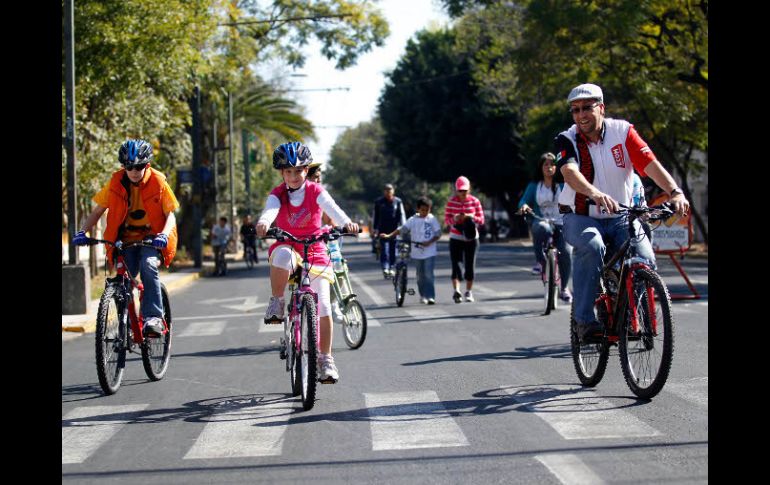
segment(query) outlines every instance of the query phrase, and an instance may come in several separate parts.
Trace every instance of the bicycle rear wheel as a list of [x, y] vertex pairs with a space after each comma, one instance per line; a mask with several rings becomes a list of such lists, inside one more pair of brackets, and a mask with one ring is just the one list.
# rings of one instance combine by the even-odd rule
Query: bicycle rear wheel
[[168, 293], [164, 285], [161, 282], [161, 293], [166, 329], [163, 334], [149, 337], [145, 335], [141, 350], [144, 369], [149, 379], [153, 381], [157, 381], [163, 378], [167, 370], [171, 353], [170, 348], [172, 336], [172, 328], [171, 312]]
[[300, 325], [301, 325], [299, 353], [296, 360], [297, 371], [300, 381], [300, 391], [303, 408], [305, 410], [310, 410], [314, 405], [316, 392], [317, 376], [317, 348], [318, 342], [316, 320], [317, 322], [315, 301], [310, 294], [303, 294], [300, 303]]
[[121, 385], [125, 364], [128, 316], [125, 307], [120, 300], [120, 286], [107, 286], [100, 299], [97, 316], [95, 338], [95, 349], [97, 373], [100, 386], [106, 395], [113, 395]]
[[399, 264], [396, 269], [396, 273], [394, 279], [394, 284], [395, 294], [397, 306], [402, 307], [407, 289], [407, 269], [405, 265]]
[[246, 265], [248, 269], [252, 269], [254, 266], [254, 249], [249, 246], [248, 245], [245, 251], [245, 259]]
[[637, 333], [631, 327], [631, 309], [627, 310], [620, 332], [619, 350], [622, 371], [627, 384], [633, 393], [642, 399], [649, 399], [658, 394], [665, 384], [672, 364], [674, 337], [670, 297], [666, 286], [657, 273], [649, 269], [640, 268], [634, 271], [633, 278], [634, 299], [637, 317]]
[[577, 331], [577, 324], [574, 318], [574, 300], [571, 307], [570, 322], [570, 335], [571, 349], [575, 371], [581, 383], [585, 386], [592, 387], [597, 385], [601, 380], [605, 373], [609, 356], [609, 344], [607, 340], [603, 338], [600, 342], [582, 343], [580, 342]]
[[365, 311], [359, 301], [351, 298], [343, 310], [344, 319], [342, 323], [343, 329], [343, 337], [349, 348], [354, 349], [361, 347], [365, 339], [367, 331], [367, 319]]
[[544, 299], [545, 309], [544, 314], [549, 315], [551, 311], [557, 307], [557, 293], [558, 289], [557, 282], [556, 252], [556, 248], [550, 248], [546, 254], [546, 266], [544, 270]]

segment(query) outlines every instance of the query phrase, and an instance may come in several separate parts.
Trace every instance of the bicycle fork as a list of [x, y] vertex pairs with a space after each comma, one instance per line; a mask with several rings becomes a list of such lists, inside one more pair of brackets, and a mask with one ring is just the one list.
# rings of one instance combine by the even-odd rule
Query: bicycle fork
[[[628, 297], [628, 301], [631, 308], [631, 329], [634, 334], [639, 333], [639, 327], [637, 307], [636, 296], [633, 286], [633, 273], [638, 269], [648, 269], [647, 265], [640, 263], [633, 263], [630, 267], [630, 269], [626, 275], [626, 290]], [[657, 323], [654, 296], [653, 288], [650, 286], [646, 286], [645, 290], [647, 294], [647, 299], [650, 322], [652, 336], [657, 336]]]

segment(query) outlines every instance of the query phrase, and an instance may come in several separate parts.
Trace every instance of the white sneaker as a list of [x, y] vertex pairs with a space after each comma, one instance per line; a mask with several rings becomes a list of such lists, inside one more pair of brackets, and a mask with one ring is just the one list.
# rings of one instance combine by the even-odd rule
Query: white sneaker
[[424, 297], [420, 299], [420, 302], [423, 304], [428, 304], [428, 299]]
[[276, 324], [281, 323], [284, 317], [284, 305], [285, 307], [284, 299], [271, 296], [265, 315], [264, 320], [265, 324]]
[[149, 332], [159, 335], [162, 335], [164, 328], [163, 322], [161, 318], [157, 317], [150, 317], [144, 320], [143, 334], [145, 335]]
[[465, 293], [465, 301], [468, 302], [473, 302], [475, 301], [471, 290], [467, 290]]
[[318, 380], [324, 383], [336, 383], [339, 379], [339, 373], [334, 363], [334, 360], [332, 356], [328, 354], [319, 353], [318, 361], [319, 373]]
[[431, 305], [435, 304], [435, 300], [434, 298], [430, 298], [427, 300], [427, 304]]
[[560, 298], [567, 303], [571, 303], [573, 298], [571, 293], [569, 289], [565, 287], [565, 289], [560, 291]]

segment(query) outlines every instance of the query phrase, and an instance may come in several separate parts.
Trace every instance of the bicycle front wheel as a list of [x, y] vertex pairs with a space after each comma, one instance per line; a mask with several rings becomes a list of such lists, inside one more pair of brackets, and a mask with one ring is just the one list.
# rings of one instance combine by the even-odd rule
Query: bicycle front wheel
[[350, 349], [357, 349], [362, 346], [366, 337], [367, 329], [367, 319], [365, 311], [359, 301], [351, 299], [345, 307], [343, 311], [344, 318], [342, 323], [343, 327], [343, 338]]
[[657, 273], [649, 269], [641, 268], [633, 272], [633, 289], [637, 320], [636, 332], [632, 327], [630, 307], [626, 312], [620, 331], [619, 352], [623, 374], [627, 384], [633, 393], [640, 398], [649, 399], [658, 394], [666, 382], [672, 362], [674, 338], [670, 296], [666, 286]]
[[297, 369], [296, 371], [299, 376], [301, 384], [301, 399], [304, 410], [309, 410], [314, 406], [316, 391], [317, 369], [317, 348], [318, 342], [316, 320], [317, 322], [315, 301], [310, 294], [303, 294], [300, 303], [300, 337], [299, 354], [296, 360]]
[[395, 276], [393, 281], [394, 281], [395, 294], [397, 306], [401, 307], [403, 305], [407, 288], [407, 270], [406, 266], [402, 265], [398, 265], [397, 267]]
[[141, 348], [143, 366], [148, 378], [153, 381], [157, 381], [163, 378], [167, 370], [171, 352], [172, 327], [171, 312], [168, 293], [164, 285], [161, 282], [161, 294], [166, 328], [163, 334], [156, 336], [145, 336]]
[[120, 300], [120, 286], [107, 286], [100, 299], [97, 316], [95, 338], [95, 349], [97, 373], [100, 386], [106, 395], [111, 395], [118, 391], [121, 384], [125, 365], [128, 315], [125, 306]]
[[584, 386], [593, 387], [599, 383], [605, 374], [609, 356], [609, 344], [607, 340], [603, 339], [599, 342], [581, 343], [577, 331], [577, 324], [574, 318], [574, 300], [571, 307], [570, 322], [570, 334], [571, 350], [575, 371], [580, 381]]
[[545, 309], [544, 314], [549, 315], [551, 311], [557, 307], [557, 298], [556, 298], [558, 289], [557, 284], [556, 269], [556, 250], [552, 248], [546, 252], [546, 267], [544, 273], [544, 299]]

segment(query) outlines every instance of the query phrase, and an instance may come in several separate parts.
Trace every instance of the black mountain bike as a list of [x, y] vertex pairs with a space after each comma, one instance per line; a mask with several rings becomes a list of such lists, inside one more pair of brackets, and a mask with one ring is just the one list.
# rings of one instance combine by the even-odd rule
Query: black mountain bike
[[[414, 295], [416, 291], [412, 288], [408, 288], [408, 262], [411, 252], [411, 241], [400, 238], [397, 243], [398, 260], [395, 267], [395, 273], [393, 280], [396, 303], [400, 307], [404, 304], [405, 294]], [[414, 243], [415, 247], [421, 247], [421, 243]]]
[[628, 218], [629, 238], [611, 258], [605, 257], [599, 284], [599, 294], [595, 301], [596, 319], [604, 325], [604, 332], [581, 340], [578, 335], [574, 314], [574, 299], [570, 321], [570, 339], [574, 366], [581, 384], [591, 387], [596, 386], [604, 376], [611, 346], [619, 345], [620, 363], [626, 383], [635, 395], [647, 400], [658, 394], [666, 382], [672, 362], [674, 345], [674, 329], [669, 292], [664, 282], [646, 260], [637, 256], [634, 241], [646, 236], [641, 228], [635, 228], [634, 221], [661, 221], [675, 214], [667, 203], [653, 207], [628, 207], [621, 205], [619, 212]]

